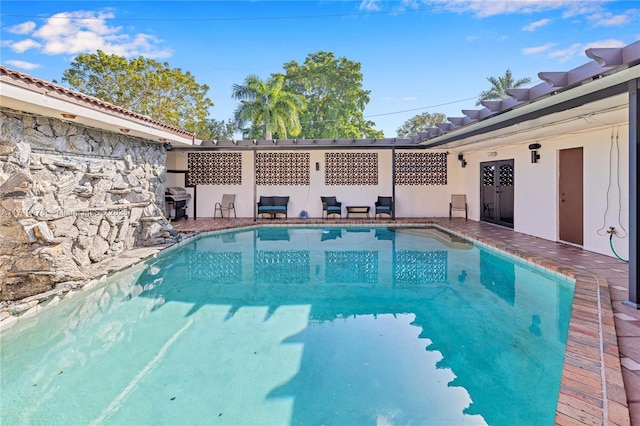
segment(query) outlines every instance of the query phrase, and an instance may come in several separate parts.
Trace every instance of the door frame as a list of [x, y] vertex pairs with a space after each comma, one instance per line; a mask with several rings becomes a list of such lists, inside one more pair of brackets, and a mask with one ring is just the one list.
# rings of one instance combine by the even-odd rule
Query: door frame
[[[515, 175], [515, 163], [514, 159], [506, 159], [504, 160], [500, 160], [481, 162], [479, 171], [480, 175], [480, 221], [497, 224], [506, 227], [513, 228], [515, 220], [515, 212], [514, 208], [515, 198], [512, 196], [512, 204], [509, 209], [514, 213], [513, 223], [502, 220], [501, 209], [502, 198], [500, 188], [500, 165], [509, 164], [512, 166], [514, 177]], [[484, 173], [483, 169], [487, 166], [493, 166], [494, 176], [493, 180], [494, 184], [493, 197], [490, 201], [493, 205], [493, 217], [488, 217], [484, 216], [485, 208], [488, 204], [485, 200], [484, 193]], [[512, 185], [512, 189], [515, 196], [515, 177]]]
[[[558, 150], [557, 204], [558, 208], [557, 214], [558, 226], [557, 240], [562, 242], [579, 246], [583, 246], [584, 242], [584, 147], [574, 147]], [[580, 160], [579, 164], [575, 161], [570, 163], [574, 170], [568, 171], [567, 154], [574, 153], [574, 157], [579, 154]], [[564, 189], [569, 189], [572, 191], [567, 191], [571, 197], [570, 203], [580, 207], [576, 210], [568, 209], [565, 203], [567, 196]], [[565, 159], [564, 168], [562, 158], [565, 153]]]

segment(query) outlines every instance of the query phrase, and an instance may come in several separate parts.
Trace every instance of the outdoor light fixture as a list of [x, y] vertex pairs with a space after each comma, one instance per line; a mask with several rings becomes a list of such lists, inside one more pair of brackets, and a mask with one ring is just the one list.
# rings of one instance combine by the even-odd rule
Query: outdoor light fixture
[[75, 119], [76, 117], [77, 116], [72, 114], [66, 113], [61, 113], [61, 116], [64, 118], [71, 119]]
[[533, 143], [535, 144], [531, 144], [527, 147], [531, 150], [531, 163], [537, 163], [540, 158], [540, 156], [537, 151], [537, 150], [541, 148], [541, 145], [538, 143]]
[[129, 133], [130, 130], [125, 128], [120, 128], [119, 130], [123, 133]]
[[163, 144], [164, 147], [167, 151], [171, 151], [173, 148], [172, 144], [167, 142]]
[[316, 171], [319, 171], [320, 169], [320, 164], [321, 163], [317, 162], [316, 161], [315, 166]]
[[458, 160], [461, 161], [461, 167], [464, 168], [466, 167], [467, 163], [465, 159], [464, 158], [463, 154], [458, 154]]
[[491, 152], [489, 152], [487, 153], [488, 157], [495, 157], [497, 156], [497, 152], [493, 151]]

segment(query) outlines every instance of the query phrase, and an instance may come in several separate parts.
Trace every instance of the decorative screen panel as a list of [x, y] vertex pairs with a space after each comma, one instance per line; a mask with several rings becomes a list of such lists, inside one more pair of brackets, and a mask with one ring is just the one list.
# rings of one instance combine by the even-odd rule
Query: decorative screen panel
[[267, 284], [271, 283], [286, 284], [300, 284], [310, 281], [310, 253], [308, 250], [292, 251], [275, 251], [257, 250], [255, 257], [254, 275], [256, 284]]
[[190, 281], [195, 280], [200, 280], [207, 281], [211, 283], [234, 284], [241, 282], [242, 278], [242, 252], [197, 252], [190, 256], [188, 277]]
[[397, 185], [447, 185], [447, 153], [398, 153], [395, 157], [395, 180]]
[[421, 284], [444, 283], [447, 281], [447, 264], [448, 254], [447, 250], [427, 251], [402, 250], [396, 253], [396, 259], [395, 280], [396, 284]]
[[378, 153], [325, 153], [325, 185], [338, 185], [342, 186], [349, 185], [378, 185]]
[[325, 251], [325, 281], [329, 283], [363, 283], [374, 284], [378, 282], [378, 251]]
[[494, 186], [495, 184], [495, 177], [494, 168], [496, 168], [492, 165], [486, 165], [488, 166], [483, 166], [482, 170], [482, 174], [483, 186]]
[[499, 168], [499, 176], [500, 186], [507, 186], [505, 187], [513, 186], [514, 180], [514, 169], [512, 164], [502, 164]]
[[238, 185], [242, 184], [242, 158], [241, 153], [215, 153], [208, 152], [204, 153], [188, 153], [188, 161], [187, 186], [204, 185]]
[[310, 153], [256, 153], [256, 185], [310, 185]]

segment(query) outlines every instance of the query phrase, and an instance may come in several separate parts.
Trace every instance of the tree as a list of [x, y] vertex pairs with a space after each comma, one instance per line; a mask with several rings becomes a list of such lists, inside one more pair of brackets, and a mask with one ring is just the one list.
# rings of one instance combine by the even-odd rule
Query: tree
[[383, 138], [383, 133], [373, 128], [376, 123], [364, 119], [363, 112], [370, 99], [370, 92], [362, 88], [363, 75], [360, 71], [361, 63], [351, 61], [344, 57], [338, 58], [332, 53], [320, 51], [309, 55], [302, 66], [295, 61], [284, 64], [287, 88], [292, 91], [301, 95], [306, 99], [307, 107], [300, 117], [302, 125], [302, 137], [309, 139], [374, 138]]
[[[243, 85], [233, 84], [232, 97], [242, 101], [233, 114], [238, 128], [243, 130], [243, 137], [272, 139], [274, 135], [280, 139], [285, 139], [291, 136], [296, 136], [300, 134], [301, 128], [299, 114], [305, 107], [304, 97], [285, 90], [285, 79], [283, 74], [274, 74], [265, 82], [255, 75], [249, 75], [245, 80]], [[243, 129], [247, 123], [251, 123], [251, 127]]]
[[479, 96], [479, 100], [475, 104], [480, 105], [482, 100], [499, 100], [507, 98], [506, 89], [513, 88], [518, 88], [532, 81], [529, 77], [520, 79], [516, 81], [514, 81], [511, 71], [507, 69], [504, 76], [500, 77], [487, 77], [487, 79], [493, 86], [487, 91], [482, 91]]
[[426, 112], [414, 116], [403, 123], [403, 125], [396, 130], [398, 137], [402, 138], [418, 134], [418, 132], [426, 131], [429, 128], [434, 128], [436, 123], [444, 123], [447, 119], [446, 115], [442, 113], [430, 113]]
[[203, 129], [198, 133], [198, 137], [203, 140], [228, 140], [232, 139], [236, 129], [235, 123], [231, 120], [225, 122], [224, 120], [208, 119], [200, 127]]
[[64, 71], [62, 81], [68, 83], [71, 88], [86, 94], [170, 125], [196, 132], [202, 131], [208, 115], [208, 109], [214, 104], [206, 95], [209, 89], [208, 85], [200, 85], [189, 72], [184, 73], [178, 68], [171, 69], [169, 64], [142, 57], [130, 59], [116, 55], [108, 55], [99, 50], [93, 54], [80, 54], [71, 63], [71, 68]]

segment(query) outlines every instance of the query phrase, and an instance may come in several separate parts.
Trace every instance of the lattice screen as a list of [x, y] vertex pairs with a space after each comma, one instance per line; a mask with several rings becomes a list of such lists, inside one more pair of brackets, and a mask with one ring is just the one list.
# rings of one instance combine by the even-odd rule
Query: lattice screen
[[210, 283], [237, 284], [242, 280], [242, 252], [195, 252], [190, 258], [188, 276], [190, 280], [204, 280]]
[[325, 185], [339, 185], [343, 186], [348, 185], [378, 185], [378, 153], [325, 153]]
[[493, 165], [485, 165], [482, 169], [482, 174], [483, 186], [494, 186], [495, 182], [495, 166]]
[[400, 250], [396, 254], [396, 259], [395, 280], [396, 284], [421, 284], [444, 283], [447, 281], [447, 266], [448, 252], [444, 250], [426, 251]]
[[238, 185], [242, 184], [242, 157], [241, 153], [215, 153], [208, 152], [204, 153], [188, 153], [188, 161], [187, 186], [204, 185]]
[[396, 185], [447, 185], [447, 153], [397, 153], [395, 157], [395, 179]]
[[374, 284], [378, 282], [378, 251], [360, 251], [352, 250], [350, 251], [325, 251], [325, 281], [329, 283], [365, 283]]
[[499, 168], [499, 178], [501, 186], [513, 186], [514, 180], [514, 172], [512, 164], [502, 164]]
[[256, 153], [256, 185], [310, 185], [310, 153]]
[[288, 284], [301, 284], [310, 281], [310, 252], [307, 250], [293, 251], [272, 251], [258, 250], [255, 255], [254, 270], [254, 279], [257, 284], [267, 284], [271, 283]]

